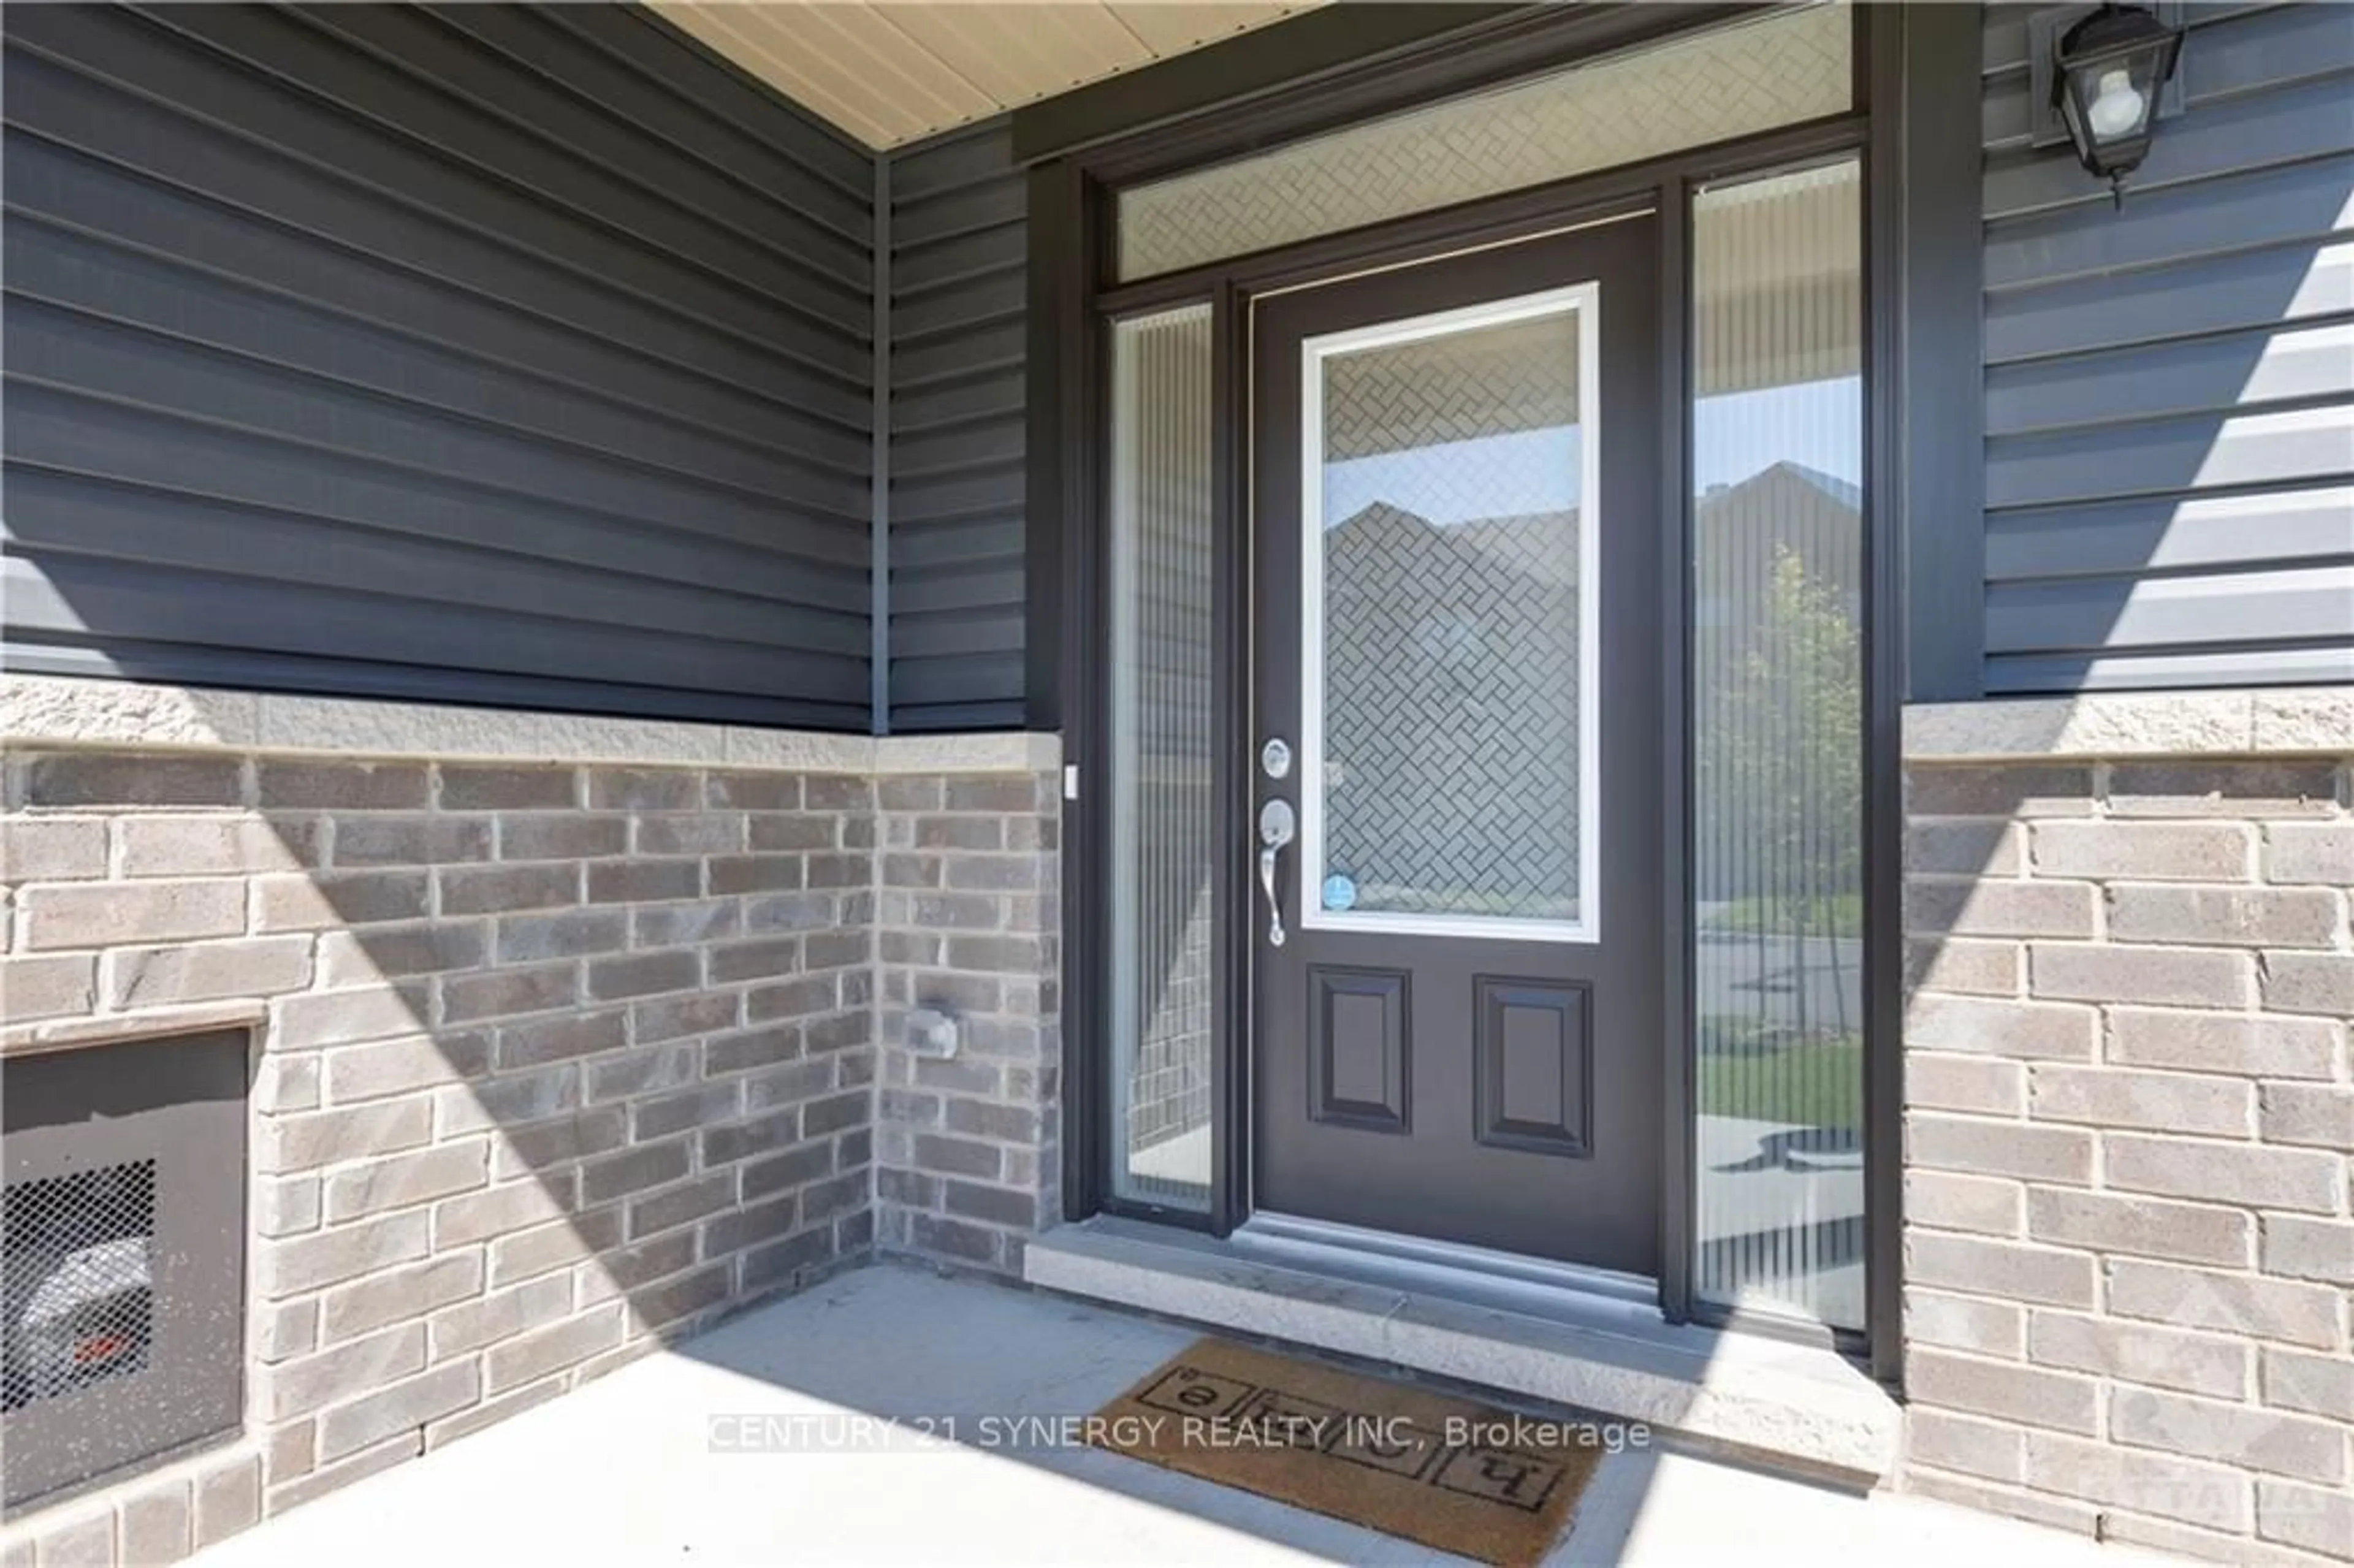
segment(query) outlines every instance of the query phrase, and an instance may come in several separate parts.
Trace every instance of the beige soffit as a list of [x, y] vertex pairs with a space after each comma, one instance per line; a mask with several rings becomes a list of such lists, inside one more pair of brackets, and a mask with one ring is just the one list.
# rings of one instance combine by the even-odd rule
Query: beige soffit
[[1236, 0], [1042, 0], [1015, 4], [985, 0], [647, 0], [668, 20], [793, 101], [875, 148], [895, 146], [1212, 43], [1309, 8], [1321, 0], [1257, 3]]

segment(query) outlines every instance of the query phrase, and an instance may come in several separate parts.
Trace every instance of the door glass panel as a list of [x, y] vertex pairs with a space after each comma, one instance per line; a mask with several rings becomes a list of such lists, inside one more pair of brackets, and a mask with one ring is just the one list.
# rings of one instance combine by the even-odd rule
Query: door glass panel
[[1858, 166], [1848, 161], [1707, 190], [1693, 201], [1693, 575], [1695, 976], [1698, 1032], [1698, 1294], [1720, 1304], [1794, 1313], [1850, 1329], [1863, 1324], [1861, 724], [1862, 437], [1861, 233]]
[[1595, 524], [1587, 511], [1596, 485], [1595, 289], [1592, 284], [1309, 340], [1303, 346], [1304, 462], [1302, 910], [1308, 927], [1593, 939], [1597, 705], [1596, 701]]
[[1205, 303], [1118, 323], [1112, 327], [1109, 546], [1111, 925], [1110, 937], [1112, 1192], [1129, 1200], [1204, 1211], [1211, 1192], [1210, 1079], [1212, 1033], [1214, 722], [1211, 309]]

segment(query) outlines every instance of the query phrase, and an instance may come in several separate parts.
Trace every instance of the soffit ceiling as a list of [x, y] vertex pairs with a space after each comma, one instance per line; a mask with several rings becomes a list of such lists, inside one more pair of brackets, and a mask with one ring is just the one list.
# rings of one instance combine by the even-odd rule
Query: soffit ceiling
[[1032, 4], [981, 0], [648, 0], [665, 18], [779, 91], [873, 148], [896, 146], [1245, 32], [1318, 4], [1320, 0], [1032, 0]]

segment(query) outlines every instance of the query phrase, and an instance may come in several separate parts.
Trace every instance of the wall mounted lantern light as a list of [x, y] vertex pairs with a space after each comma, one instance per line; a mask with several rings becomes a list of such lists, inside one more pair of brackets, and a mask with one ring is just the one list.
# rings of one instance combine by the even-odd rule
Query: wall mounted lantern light
[[2123, 177], [2142, 164], [2150, 145], [2160, 108], [2160, 94], [2175, 73], [2183, 34], [2149, 11], [2136, 5], [2104, 4], [2060, 34], [2052, 49], [2051, 102], [2086, 171], [2109, 180], [2117, 203], [2123, 205]]

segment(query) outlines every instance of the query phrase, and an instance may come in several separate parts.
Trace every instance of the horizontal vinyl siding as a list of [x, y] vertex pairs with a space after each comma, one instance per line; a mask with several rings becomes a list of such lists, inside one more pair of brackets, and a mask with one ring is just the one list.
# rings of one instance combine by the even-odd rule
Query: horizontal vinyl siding
[[1984, 39], [1987, 507], [1986, 680], [1989, 693], [2354, 680], [2354, 8], [2338, 5], [2191, 5], [2180, 69], [2187, 111], [2165, 121], [2119, 211], [2064, 147], [2031, 148], [2026, 6], [1988, 7]]
[[368, 6], [316, 8], [8, 6], [5, 11], [5, 660], [16, 669], [862, 729], [868, 727], [872, 160], [632, 7]]
[[1024, 506], [1025, 185], [1003, 121], [893, 156], [890, 172], [889, 696], [894, 731], [1003, 727], [1023, 722]]

